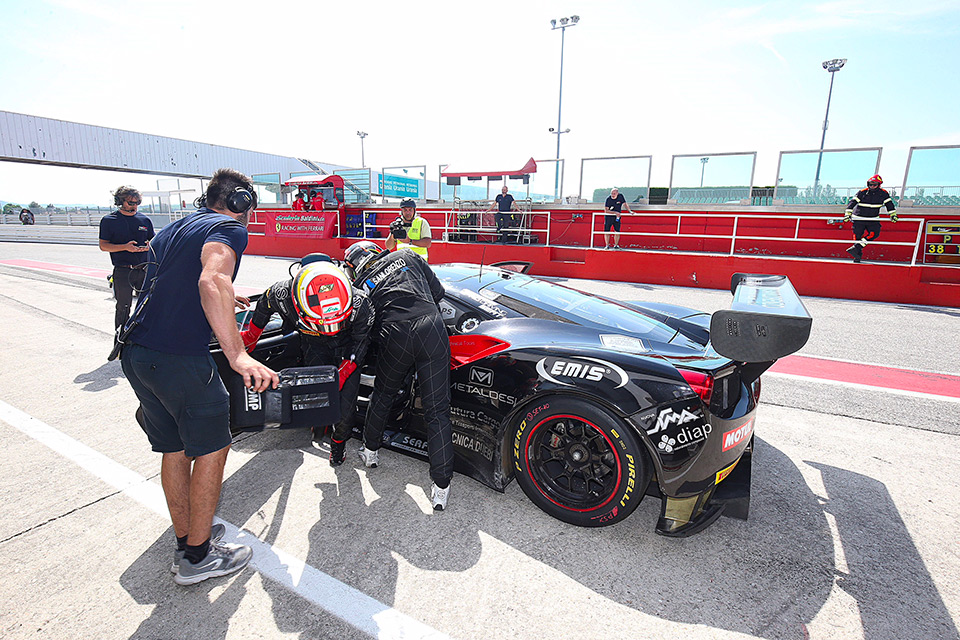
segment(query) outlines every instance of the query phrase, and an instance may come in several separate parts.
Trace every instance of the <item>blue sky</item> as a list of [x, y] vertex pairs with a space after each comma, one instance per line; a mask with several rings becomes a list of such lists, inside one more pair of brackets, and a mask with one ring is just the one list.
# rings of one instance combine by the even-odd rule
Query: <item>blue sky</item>
[[[653, 185], [667, 186], [672, 154], [758, 151], [755, 185], [773, 184], [779, 151], [818, 148], [829, 82], [820, 62], [840, 56], [849, 62], [836, 76], [826, 148], [883, 147], [881, 169], [888, 185], [900, 184], [910, 145], [960, 144], [957, 63], [960, 59], [960, 2], [875, 0], [732, 2], [693, 0], [674, 2], [433, 2], [211, 2], [179, 0], [144, 3], [103, 0], [6, 0], [0, 8], [6, 36], [0, 43], [0, 109], [350, 165], [360, 165], [358, 130], [364, 130], [367, 166], [427, 165], [432, 176], [441, 162], [464, 167], [519, 166], [528, 158], [555, 157], [558, 89], [561, 32], [550, 30], [549, 19], [578, 14], [581, 22], [565, 34], [563, 109], [561, 156], [568, 160], [564, 194], [577, 192], [580, 157], [652, 155]], [[155, 178], [62, 170], [1, 163], [0, 200], [109, 203], [108, 190], [123, 181], [154, 190]]]

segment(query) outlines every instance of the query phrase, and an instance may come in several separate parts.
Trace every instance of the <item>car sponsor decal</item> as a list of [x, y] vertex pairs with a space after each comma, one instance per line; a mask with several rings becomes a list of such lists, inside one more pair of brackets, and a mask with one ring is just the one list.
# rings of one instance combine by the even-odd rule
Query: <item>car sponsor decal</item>
[[584, 381], [599, 382], [603, 380], [609, 380], [617, 383], [615, 388], [621, 388], [629, 382], [629, 377], [625, 371], [617, 365], [601, 359], [582, 356], [565, 358], [551, 357], [545, 357], [538, 361], [536, 368], [540, 376], [549, 381], [564, 386], [575, 386], [575, 382]]
[[706, 440], [707, 436], [712, 432], [712, 427], [708, 422], [691, 428], [683, 427], [673, 436], [664, 433], [657, 444], [658, 449], [663, 452], [669, 454], [691, 446], [696, 445]]
[[451, 319], [455, 317], [456, 311], [452, 305], [445, 300], [441, 300], [438, 304], [438, 307], [441, 313], [441, 316], [445, 319]]
[[719, 483], [727, 477], [729, 476], [739, 462], [739, 459], [727, 467], [716, 473], [715, 480], [715, 484]]
[[656, 425], [652, 428], [647, 430], [647, 435], [653, 435], [670, 427], [676, 425], [683, 425], [693, 421], [702, 419], [702, 416], [697, 412], [691, 412], [685, 408], [678, 414], [673, 408], [668, 407], [660, 411], [658, 415]]
[[753, 431], [754, 419], [751, 419], [739, 427], [733, 430], [724, 433], [721, 439], [722, 447], [722, 451], [726, 451], [740, 444], [749, 438]]
[[391, 440], [390, 445], [396, 448], [418, 454], [423, 455], [427, 455], [427, 444], [425, 440], [407, 435], [399, 435], [399, 434]]
[[494, 453], [493, 448], [490, 444], [464, 433], [454, 431], [452, 435], [452, 441], [454, 445], [469, 451], [478, 453], [484, 457], [487, 461], [492, 461]]
[[261, 402], [261, 394], [254, 389], [245, 387], [245, 403], [246, 411], [260, 411], [262, 407]]
[[494, 373], [492, 370], [480, 367], [471, 367], [469, 374], [469, 381], [478, 385], [489, 387], [493, 386]]
[[490, 388], [481, 387], [471, 383], [456, 382], [451, 384], [451, 388], [459, 392], [507, 404], [513, 406], [517, 405], [517, 397], [502, 393], [494, 389]]

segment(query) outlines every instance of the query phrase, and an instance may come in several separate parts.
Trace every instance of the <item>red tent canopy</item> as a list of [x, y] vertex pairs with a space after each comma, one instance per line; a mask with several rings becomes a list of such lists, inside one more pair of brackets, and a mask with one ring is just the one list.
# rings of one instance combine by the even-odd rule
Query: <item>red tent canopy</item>
[[537, 167], [535, 160], [531, 157], [520, 169], [508, 170], [486, 171], [459, 171], [449, 167], [440, 173], [442, 177], [457, 177], [476, 178], [506, 176], [521, 176], [536, 173]]
[[308, 175], [292, 177], [283, 184], [286, 186], [331, 186], [335, 188], [343, 189], [344, 185], [344, 181], [342, 177], [338, 175], [333, 174], [329, 175]]

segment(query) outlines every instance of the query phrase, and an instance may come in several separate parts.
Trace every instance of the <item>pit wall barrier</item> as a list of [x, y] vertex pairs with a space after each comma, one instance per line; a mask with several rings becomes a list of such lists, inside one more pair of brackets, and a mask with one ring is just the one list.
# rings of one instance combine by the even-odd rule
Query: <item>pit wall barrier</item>
[[[816, 207], [800, 210], [783, 207], [753, 207], [679, 208], [673, 205], [633, 207], [633, 214], [623, 213], [619, 250], [604, 250], [603, 211], [580, 204], [533, 209], [501, 238], [496, 234], [494, 213], [480, 213], [469, 224], [447, 205], [418, 207], [418, 213], [431, 224], [434, 241], [430, 251], [430, 263], [456, 262], [489, 263], [506, 260], [525, 260], [533, 263], [530, 273], [538, 275], [722, 289], [728, 288], [731, 274], [738, 272], [786, 274], [801, 295], [912, 304], [960, 307], [960, 264], [929, 261], [944, 258], [925, 254], [925, 224], [932, 221], [953, 222], [960, 220], [960, 209], [930, 211], [917, 208], [902, 210], [898, 224], [881, 217], [882, 235], [865, 250], [865, 261], [855, 265], [845, 250], [853, 243], [852, 223], [841, 223], [842, 212]], [[263, 222], [269, 214], [261, 209], [250, 225], [249, 254], [294, 257], [320, 251], [340, 259], [344, 249], [364, 235], [381, 245], [399, 211], [395, 206], [367, 205], [348, 206], [330, 231], [330, 237], [297, 237], [270, 235]], [[362, 221], [361, 228], [352, 223], [349, 238], [341, 235], [339, 229], [347, 230], [346, 215]]]

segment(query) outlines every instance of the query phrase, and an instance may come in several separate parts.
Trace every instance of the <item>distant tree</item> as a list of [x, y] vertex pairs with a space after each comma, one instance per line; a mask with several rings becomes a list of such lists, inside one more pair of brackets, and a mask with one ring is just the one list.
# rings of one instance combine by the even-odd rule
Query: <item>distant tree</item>
[[29, 205], [30, 210], [31, 209], [39, 209], [41, 208], [38, 202], [34, 201], [31, 201]]
[[12, 214], [14, 215], [18, 215], [23, 206], [13, 203], [8, 203], [4, 205], [2, 213], [8, 215]]

